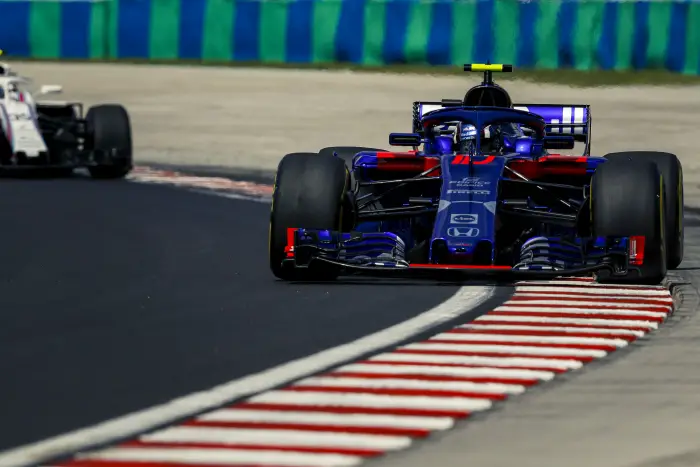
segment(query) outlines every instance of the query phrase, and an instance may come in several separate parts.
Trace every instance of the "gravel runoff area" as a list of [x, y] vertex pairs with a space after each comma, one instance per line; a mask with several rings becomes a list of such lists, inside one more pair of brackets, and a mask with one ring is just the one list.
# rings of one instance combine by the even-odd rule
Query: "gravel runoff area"
[[[457, 98], [480, 77], [372, 74], [264, 69], [16, 63], [17, 68], [41, 84], [64, 84], [67, 98], [83, 100], [87, 103], [122, 102], [132, 114], [138, 161], [176, 164], [225, 166], [243, 169], [273, 170], [286, 152], [313, 151], [326, 145], [345, 144], [385, 147], [389, 131], [409, 131], [413, 99]], [[700, 365], [700, 319], [696, 316], [697, 298], [694, 285], [684, 289], [685, 305], [671, 324], [640, 343], [642, 348], [573, 377], [510, 403], [503, 410], [427, 442], [408, 452], [376, 462], [405, 467], [437, 464], [447, 467], [469, 464], [481, 467], [507, 465], [515, 460], [522, 466], [683, 467], [700, 463], [700, 393], [696, 390]], [[516, 102], [591, 103], [595, 154], [628, 149], [661, 149], [676, 153], [684, 163], [686, 204], [700, 206], [699, 186], [700, 160], [696, 155], [695, 112], [700, 103], [700, 91], [691, 87], [635, 87], [576, 89], [559, 86], [514, 82], [507, 84]], [[700, 218], [696, 212], [687, 212], [686, 260], [677, 274], [697, 285], [700, 278]]]

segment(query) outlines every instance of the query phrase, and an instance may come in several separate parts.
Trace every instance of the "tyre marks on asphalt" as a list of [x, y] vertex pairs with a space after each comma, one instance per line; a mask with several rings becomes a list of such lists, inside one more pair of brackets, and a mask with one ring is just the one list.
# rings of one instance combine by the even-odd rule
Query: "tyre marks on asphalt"
[[419, 342], [411, 343], [295, 382], [287, 386], [261, 393], [242, 401], [102, 449], [80, 453], [66, 461], [50, 464], [57, 467], [122, 467], [136, 465], [143, 467], [225, 465], [325, 466], [334, 467], [357, 465], [369, 458], [404, 449], [435, 432], [449, 430], [457, 421], [488, 410], [513, 396], [607, 356], [657, 328], [673, 312], [673, 301], [667, 287], [605, 286], [584, 278], [551, 281], [521, 282], [510, 300], [478, 318]]
[[176, 186], [188, 188], [214, 191], [219, 195], [227, 193], [231, 196], [246, 199], [268, 201], [272, 195], [272, 186], [253, 182], [234, 180], [223, 177], [197, 176], [171, 170], [157, 169], [145, 166], [136, 166], [126, 179], [135, 182]]

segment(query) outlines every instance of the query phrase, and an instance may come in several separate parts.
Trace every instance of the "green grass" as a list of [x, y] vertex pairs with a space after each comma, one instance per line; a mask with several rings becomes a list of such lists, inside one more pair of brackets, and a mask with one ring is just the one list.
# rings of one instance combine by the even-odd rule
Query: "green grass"
[[[661, 70], [629, 71], [605, 71], [601, 70], [581, 71], [572, 69], [546, 70], [517, 69], [512, 73], [498, 73], [495, 79], [501, 81], [519, 80], [547, 84], [560, 84], [575, 87], [623, 86], [628, 85], [700, 85], [700, 75], [687, 75]], [[170, 65], [230, 67], [254, 67], [288, 69], [331, 70], [347, 70], [377, 73], [435, 75], [464, 75], [460, 67], [418, 65], [390, 65], [379, 67], [368, 67], [344, 63], [312, 64], [264, 63], [254, 62], [206, 62], [190, 60], [44, 60], [21, 59], [25, 61], [42, 62], [62, 62], [85, 63], [89, 62]]]

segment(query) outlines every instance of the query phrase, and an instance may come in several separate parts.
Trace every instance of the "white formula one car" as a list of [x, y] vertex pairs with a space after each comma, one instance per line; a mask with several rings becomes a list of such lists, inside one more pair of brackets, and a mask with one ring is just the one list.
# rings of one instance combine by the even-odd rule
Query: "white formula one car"
[[[122, 178], [132, 170], [132, 142], [130, 121], [127, 111], [123, 106], [113, 104], [97, 105], [90, 108], [84, 118], [82, 103], [50, 101], [36, 101], [28, 89], [31, 79], [16, 75], [6, 63], [0, 63], [0, 171], [12, 169], [47, 169], [66, 175], [79, 166], [87, 168], [93, 178]], [[56, 85], [43, 85], [36, 96], [61, 93], [63, 87]]]

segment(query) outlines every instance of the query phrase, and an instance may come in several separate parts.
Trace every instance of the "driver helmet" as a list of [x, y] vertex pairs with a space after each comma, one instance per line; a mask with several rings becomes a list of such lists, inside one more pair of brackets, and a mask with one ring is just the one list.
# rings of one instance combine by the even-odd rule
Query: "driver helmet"
[[473, 125], [464, 123], [462, 123], [459, 128], [459, 133], [458, 152], [463, 153], [470, 153], [474, 151], [476, 147], [477, 128]]
[[23, 101], [22, 95], [20, 91], [15, 84], [9, 84], [8, 87], [8, 94], [9, 98], [16, 101], [21, 102]]

